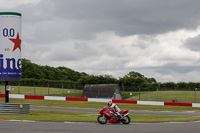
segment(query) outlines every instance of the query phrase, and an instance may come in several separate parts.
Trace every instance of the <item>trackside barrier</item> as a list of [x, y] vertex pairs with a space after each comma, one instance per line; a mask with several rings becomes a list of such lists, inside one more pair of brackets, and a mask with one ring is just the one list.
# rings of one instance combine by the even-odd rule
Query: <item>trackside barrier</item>
[[122, 103], [133, 104], [137, 104], [137, 101], [129, 100], [119, 100], [113, 99], [112, 102], [115, 103]]
[[65, 97], [61, 97], [51, 96], [45, 96], [44, 99], [47, 100], [61, 100], [65, 101], [67, 99]]
[[0, 103], [0, 114], [29, 114], [30, 112], [30, 104], [20, 103]]
[[29, 95], [25, 95], [25, 99], [37, 99], [44, 100], [44, 96], [39, 96]]
[[200, 107], [200, 104], [196, 103], [192, 103], [192, 107]]
[[164, 106], [183, 106], [192, 107], [192, 103], [180, 103], [168, 102], [164, 102]]
[[24, 95], [11, 94], [9, 94], [10, 99], [11, 98], [15, 98], [24, 99]]
[[5, 98], [5, 94], [0, 94], [0, 98]]
[[66, 97], [66, 101], [88, 101], [88, 98], [84, 98], [72, 97]]
[[[21, 95], [13, 94], [9, 94], [9, 97], [12, 98], [30, 99], [34, 99], [47, 100], [54, 100], [71, 101], [77, 101], [94, 102], [107, 102], [112, 100], [113, 103], [120, 103], [131, 104], [148, 105], [152, 105], [169, 106], [177, 106], [194, 107], [200, 107], [200, 103], [185, 103], [169, 102], [165, 102], [149, 101], [141, 101], [127, 100], [123, 100], [109, 99], [105, 99], [91, 98], [87, 98], [71, 97], [64, 97], [48, 96], [43, 96], [27, 95]], [[0, 98], [5, 98], [5, 94], [0, 94]]]
[[137, 104], [144, 105], [157, 105], [164, 106], [164, 102], [160, 102], [152, 101], [137, 101]]
[[112, 101], [112, 99], [103, 99], [97, 98], [99, 99], [95, 98], [88, 98], [88, 102], [105, 102]]

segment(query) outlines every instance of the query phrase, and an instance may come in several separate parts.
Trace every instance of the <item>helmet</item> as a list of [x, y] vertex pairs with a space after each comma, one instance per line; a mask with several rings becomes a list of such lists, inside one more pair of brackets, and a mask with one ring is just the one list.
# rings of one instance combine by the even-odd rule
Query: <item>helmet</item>
[[112, 101], [109, 101], [108, 104], [108, 106], [112, 106]]

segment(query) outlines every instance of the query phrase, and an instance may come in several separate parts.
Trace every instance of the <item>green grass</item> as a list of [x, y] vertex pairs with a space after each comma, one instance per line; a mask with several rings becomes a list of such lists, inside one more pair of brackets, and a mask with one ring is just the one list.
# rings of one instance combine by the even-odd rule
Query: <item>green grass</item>
[[[76, 89], [56, 88], [41, 87], [37, 87], [23, 86], [11, 86], [10, 94], [19, 94], [30, 95], [34, 95], [49, 96], [47, 95], [52, 96], [57, 96], [74, 97], [81, 97], [82, 95], [82, 90]], [[5, 91], [4, 86], [0, 86], [0, 93], [5, 93]]]
[[[79, 112], [57, 111], [39, 110], [31, 110], [30, 114], [28, 115], [12, 115], [0, 114], [0, 119], [22, 120], [39, 121], [45, 121], [64, 122], [97, 122], [98, 113]], [[167, 122], [175, 122], [194, 121], [198, 121], [200, 120], [200, 116], [177, 116], [159, 115], [129, 115], [132, 123], [148, 123]]]
[[[139, 100], [139, 96], [144, 95], [148, 92], [140, 92], [136, 91], [138, 92], [125, 91], [121, 91], [121, 96], [122, 94], [123, 99], [130, 100], [128, 99], [132, 98], [132, 100]], [[130, 94], [131, 94], [131, 95], [130, 96]]]
[[[0, 119], [5, 119], [20, 120], [24, 120], [41, 121], [47, 121], [64, 122], [95, 122], [95, 118], [99, 115], [96, 113], [78, 112], [61, 111], [57, 111], [39, 110], [31, 110], [30, 114], [28, 115], [20, 115], [0, 114]], [[91, 117], [88, 117], [89, 116]]]
[[[148, 91], [150, 92], [146, 91], [145, 92], [141, 91], [139, 95], [139, 92], [122, 92], [122, 96], [123, 94], [125, 98], [126, 96], [126, 100], [135, 100], [152, 101], [157, 101], [172, 102], [172, 99], [176, 99], [178, 101], [176, 102], [193, 103], [200, 103], [200, 91], [196, 91], [196, 94], [195, 91]], [[132, 93], [132, 96], [130, 96], [130, 93]]]

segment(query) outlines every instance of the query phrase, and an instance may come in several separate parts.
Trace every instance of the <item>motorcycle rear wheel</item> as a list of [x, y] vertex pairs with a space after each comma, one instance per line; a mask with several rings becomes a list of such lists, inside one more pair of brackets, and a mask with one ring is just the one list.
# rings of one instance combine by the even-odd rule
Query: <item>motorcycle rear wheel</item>
[[107, 122], [107, 118], [103, 116], [98, 116], [97, 121], [101, 124], [106, 124]]
[[129, 124], [130, 122], [131, 121], [129, 116], [124, 116], [121, 121], [123, 124]]

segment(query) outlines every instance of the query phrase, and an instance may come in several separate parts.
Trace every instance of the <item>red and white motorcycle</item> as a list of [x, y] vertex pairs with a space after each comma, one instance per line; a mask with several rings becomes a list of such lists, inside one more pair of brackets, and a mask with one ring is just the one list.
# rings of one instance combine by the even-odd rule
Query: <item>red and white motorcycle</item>
[[119, 112], [121, 116], [120, 117], [115, 114], [113, 109], [107, 108], [108, 107], [103, 107], [99, 112], [100, 114], [97, 119], [97, 121], [101, 124], [106, 124], [108, 120], [110, 124], [111, 123], [118, 123], [122, 122], [124, 124], [129, 124], [131, 120], [129, 116], [127, 115], [129, 115], [128, 110], [123, 110], [120, 112]]

